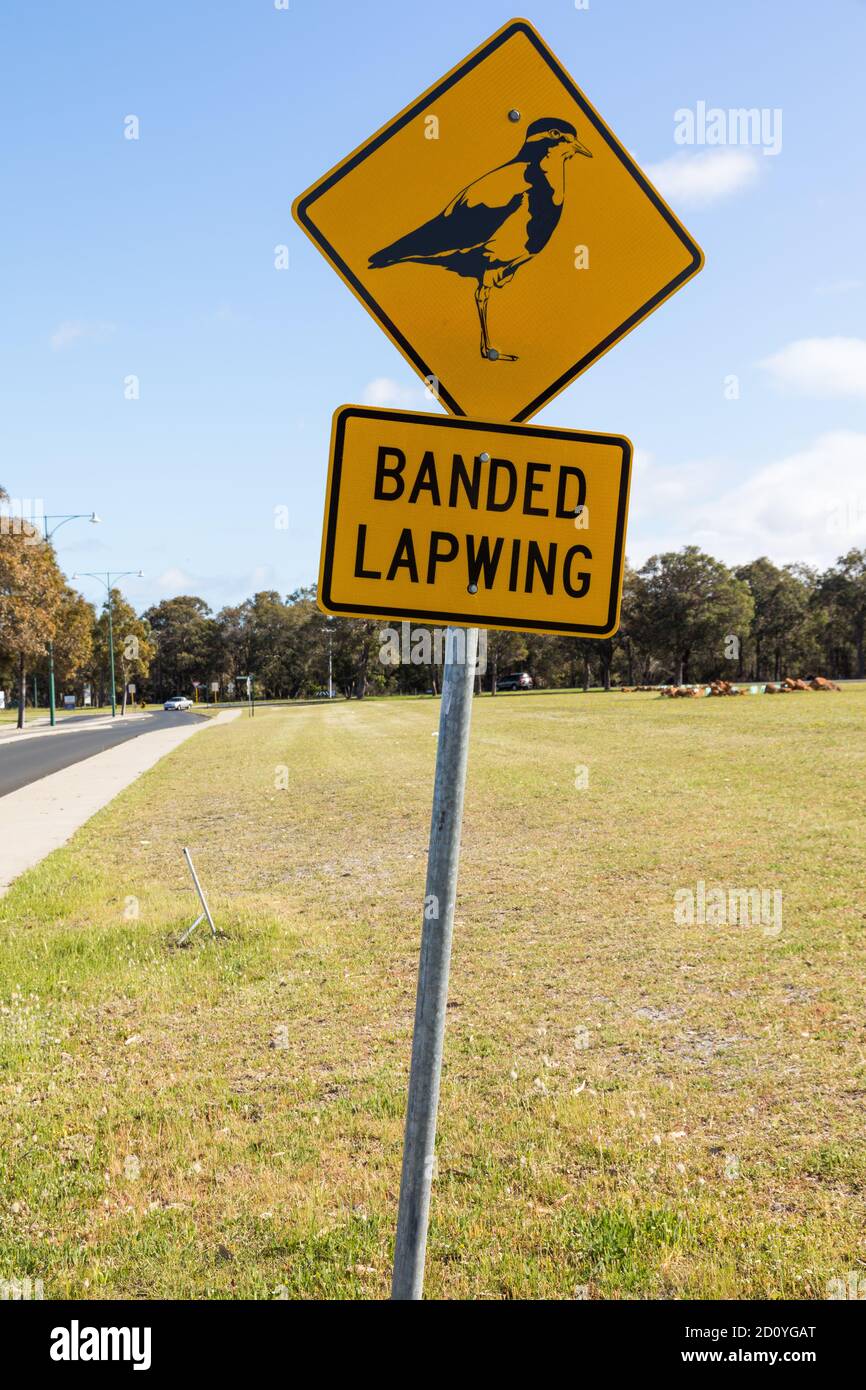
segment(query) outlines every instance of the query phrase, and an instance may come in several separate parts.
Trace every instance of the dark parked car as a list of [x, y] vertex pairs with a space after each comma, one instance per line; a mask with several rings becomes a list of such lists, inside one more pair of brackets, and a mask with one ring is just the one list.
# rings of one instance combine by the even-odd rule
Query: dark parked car
[[518, 672], [505, 675], [496, 680], [496, 691], [512, 691], [527, 690], [533, 688], [533, 681], [531, 676], [526, 672]]

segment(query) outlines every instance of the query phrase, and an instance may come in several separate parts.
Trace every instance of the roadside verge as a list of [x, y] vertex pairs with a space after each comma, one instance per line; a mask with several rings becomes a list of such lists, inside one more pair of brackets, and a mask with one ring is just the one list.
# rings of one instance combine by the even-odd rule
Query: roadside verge
[[6, 892], [14, 879], [65, 843], [76, 830], [138, 777], [192, 735], [238, 717], [240, 711], [225, 711], [208, 721], [156, 731], [131, 739], [116, 747], [96, 754], [0, 798], [0, 896]]

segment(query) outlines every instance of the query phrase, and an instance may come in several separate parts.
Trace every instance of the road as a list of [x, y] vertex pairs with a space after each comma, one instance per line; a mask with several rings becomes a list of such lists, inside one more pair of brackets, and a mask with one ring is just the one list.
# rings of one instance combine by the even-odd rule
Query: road
[[127, 719], [120, 716], [109, 722], [94, 719], [92, 727], [88, 728], [89, 716], [78, 716], [66, 720], [51, 732], [37, 732], [0, 740], [0, 797], [5, 795], [57, 771], [130, 739], [145, 735], [154, 730], [188, 724], [203, 717], [186, 712], [171, 712], [157, 711]]

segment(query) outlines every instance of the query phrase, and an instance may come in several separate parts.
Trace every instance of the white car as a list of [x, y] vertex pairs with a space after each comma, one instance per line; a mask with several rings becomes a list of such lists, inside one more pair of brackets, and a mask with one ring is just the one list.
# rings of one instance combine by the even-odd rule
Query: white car
[[164, 702], [164, 711], [185, 711], [192, 708], [192, 701], [186, 697], [180, 696], [175, 696]]

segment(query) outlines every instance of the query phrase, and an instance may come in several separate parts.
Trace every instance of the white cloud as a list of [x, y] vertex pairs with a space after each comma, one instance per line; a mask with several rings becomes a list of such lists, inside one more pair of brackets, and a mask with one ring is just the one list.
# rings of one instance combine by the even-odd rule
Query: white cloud
[[195, 591], [191, 588], [197, 581], [189, 573], [178, 567], [169, 567], [158, 575], [155, 582], [160, 589], [171, 595], [185, 594]]
[[260, 564], [241, 574], [204, 575], [192, 573], [178, 566], [171, 566], [160, 572], [152, 582], [160, 597], [174, 597], [178, 595], [194, 595], [205, 598], [211, 607], [216, 609], [223, 605], [239, 603], [258, 592], [268, 589], [276, 589], [283, 593], [282, 583], [271, 565]]
[[691, 464], [652, 471], [635, 484], [628, 552], [632, 564], [641, 564], [650, 554], [694, 544], [732, 565], [766, 555], [778, 564], [800, 561], [825, 567], [850, 548], [866, 545], [866, 433], [840, 430], [821, 435], [804, 449], [758, 468], [745, 482], [719, 490], [720, 466]]
[[866, 540], [866, 433], [841, 430], [821, 435], [805, 450], [788, 456], [759, 470], [754, 476], [721, 499], [716, 511], [720, 524], [719, 534], [756, 554], [764, 553], [790, 561], [800, 559], [819, 564], [831, 562], [840, 552]]
[[696, 500], [714, 495], [718, 490], [719, 467], [713, 459], [695, 460], [677, 465], [660, 464], [652, 454], [637, 449], [630, 496], [628, 527], [628, 557], [632, 563], [642, 563], [650, 554], [663, 550], [675, 550], [688, 543], [700, 543], [693, 534], [694, 522], [692, 514]]
[[50, 336], [50, 343], [53, 351], [60, 351], [83, 339], [99, 342], [105, 342], [115, 331], [115, 325], [110, 323], [89, 323], [81, 321], [67, 321], [60, 323]]
[[754, 185], [759, 176], [760, 164], [757, 155], [751, 150], [724, 148], [700, 151], [694, 154], [683, 152], [646, 167], [647, 177], [671, 203], [695, 206], [708, 204], [740, 192]]
[[866, 340], [847, 337], [798, 339], [764, 360], [758, 364], [769, 372], [778, 385], [813, 396], [824, 397], [866, 396]]
[[422, 386], [407, 386], [387, 377], [380, 377], [372, 380], [364, 387], [362, 395], [363, 403], [372, 407], [422, 410], [430, 407], [431, 403], [435, 403], [435, 398]]

